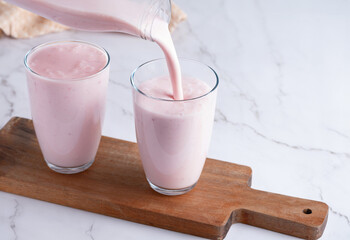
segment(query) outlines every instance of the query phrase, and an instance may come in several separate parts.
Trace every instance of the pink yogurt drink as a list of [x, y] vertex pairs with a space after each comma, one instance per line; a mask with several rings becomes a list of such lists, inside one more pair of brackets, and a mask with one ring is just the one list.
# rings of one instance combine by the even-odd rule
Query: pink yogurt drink
[[101, 132], [105, 111], [106, 94], [109, 76], [109, 55], [104, 49], [88, 43], [76, 41], [60, 41], [40, 45], [32, 49], [25, 57], [25, 63], [31, 110], [35, 130], [45, 161], [52, 170], [62, 173], [77, 173], [85, 170], [93, 163], [101, 137]]
[[195, 61], [179, 59], [182, 71], [182, 83], [184, 100], [174, 100], [171, 82], [167, 73], [167, 67], [164, 59], [159, 59], [144, 64], [134, 71], [131, 77], [131, 82], [133, 86], [133, 95], [136, 133], [138, 146], [145, 173], [150, 185], [155, 191], [167, 195], [178, 195], [190, 191], [198, 181], [204, 165], [210, 141], [215, 110], [216, 98], [216, 90], [218, 83], [218, 78], [216, 74], [210, 67]]

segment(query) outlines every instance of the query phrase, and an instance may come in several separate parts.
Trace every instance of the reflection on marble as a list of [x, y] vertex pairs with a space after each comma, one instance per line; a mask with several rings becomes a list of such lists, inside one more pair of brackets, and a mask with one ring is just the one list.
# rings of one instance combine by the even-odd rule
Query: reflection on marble
[[[220, 88], [212, 141], [209, 157], [251, 166], [253, 170], [253, 188], [326, 202], [330, 207], [328, 224], [322, 239], [350, 240], [350, 173], [350, 107], [346, 106], [350, 103], [350, 0], [289, 0], [285, 1], [267, 0], [245, 0], [189, 1], [177, 0], [178, 4], [188, 13], [189, 19], [176, 30], [173, 35], [179, 56], [203, 61], [214, 68], [220, 76]], [[104, 34], [69, 31], [28, 40], [17, 40], [2, 38], [0, 44], [0, 127], [12, 116], [30, 117], [27, 89], [24, 74], [23, 57], [30, 48], [46, 41], [61, 39], [79, 39], [93, 42], [103, 46], [109, 51], [112, 59], [107, 111], [103, 135], [135, 141], [129, 73], [140, 64], [148, 60], [163, 56], [155, 44], [121, 34]], [[194, 237], [69, 208], [0, 192], [0, 239], [178, 239], [198, 239]], [[240, 224], [232, 225], [226, 239], [292, 239], [296, 238]]]

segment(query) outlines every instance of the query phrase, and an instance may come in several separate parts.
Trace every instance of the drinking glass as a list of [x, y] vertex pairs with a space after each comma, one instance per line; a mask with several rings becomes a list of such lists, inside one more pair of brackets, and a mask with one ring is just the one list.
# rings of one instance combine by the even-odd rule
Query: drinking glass
[[[194, 83], [191, 88], [183, 91], [195, 91], [200, 87], [206, 86], [205, 91], [200, 94], [189, 99], [179, 100], [174, 100], [170, 98], [159, 98], [148, 94], [143, 90], [149, 80], [160, 78], [170, 81], [167, 65], [165, 59], [157, 59], [145, 63], [138, 67], [132, 74], [130, 79], [132, 85], [134, 113], [135, 117], [135, 125], [138, 147], [146, 177], [152, 189], [162, 194], [169, 195], [178, 195], [183, 194], [191, 190], [196, 184], [201, 174], [208, 151], [211, 135], [215, 111], [217, 88], [219, 81], [217, 74], [212, 68], [202, 63], [193, 60], [179, 59], [182, 72], [182, 81], [185, 87], [188, 80], [187, 88], [190, 82]], [[198, 85], [193, 79], [199, 80], [203, 83]]]
[[[85, 170], [91, 166], [94, 161], [96, 155], [100, 140], [105, 111], [106, 99], [106, 94], [109, 76], [109, 68], [110, 58], [108, 52], [100, 47], [90, 43], [78, 41], [56, 41], [42, 44], [30, 50], [26, 55], [24, 61], [26, 69], [26, 73], [32, 117], [37, 138], [44, 158], [49, 168], [57, 172], [67, 174], [77, 173]], [[31, 58], [36, 51], [59, 44], [67, 44], [88, 45], [100, 51], [106, 57], [106, 64], [102, 69], [95, 73], [85, 77], [74, 79], [55, 79], [43, 76], [31, 69]], [[72, 52], [68, 53], [72, 55], [76, 53]]]

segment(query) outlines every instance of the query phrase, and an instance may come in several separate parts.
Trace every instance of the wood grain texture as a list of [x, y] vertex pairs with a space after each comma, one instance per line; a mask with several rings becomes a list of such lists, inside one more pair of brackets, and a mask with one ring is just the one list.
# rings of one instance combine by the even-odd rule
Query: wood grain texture
[[106, 137], [102, 137], [98, 153], [94, 164], [85, 172], [73, 175], [64, 175], [53, 172], [46, 166], [36, 139], [31, 120], [20, 118], [12, 118], [0, 132], [0, 190], [36, 199], [149, 225], [212, 239], [223, 239], [232, 224], [239, 222], [306, 239], [318, 239], [322, 234], [326, 225], [328, 213], [328, 207], [325, 203], [254, 190], [250, 188], [251, 183], [252, 171], [249, 167], [211, 159], [207, 159], [202, 175], [196, 187], [189, 193], [179, 196], [163, 196], [153, 191], [148, 185], [143, 171], [136, 144], [129, 142]]

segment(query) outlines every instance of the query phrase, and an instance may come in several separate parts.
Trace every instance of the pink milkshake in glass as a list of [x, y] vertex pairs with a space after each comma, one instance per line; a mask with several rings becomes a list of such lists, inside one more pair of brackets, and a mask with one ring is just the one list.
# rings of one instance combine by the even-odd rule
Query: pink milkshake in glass
[[204, 165], [210, 141], [215, 110], [218, 81], [218, 77], [214, 70], [206, 65], [196, 61], [180, 59], [183, 96], [184, 100], [174, 100], [172, 84], [170, 80], [166, 62], [163, 58], [145, 63], [138, 68], [131, 74], [131, 83], [133, 87], [133, 96], [136, 134], [139, 151], [146, 176], [150, 185], [155, 191], [167, 195], [176, 195], [183, 194], [191, 190], [197, 183]]
[[48, 166], [56, 172], [70, 174], [86, 170], [93, 162], [100, 142], [102, 126], [104, 120], [106, 96], [109, 74], [109, 65], [110, 59], [108, 54], [104, 49], [89, 43], [77, 41], [59, 41], [42, 44], [29, 51], [25, 57], [25, 63], [31, 110], [35, 130], [43, 156]]

